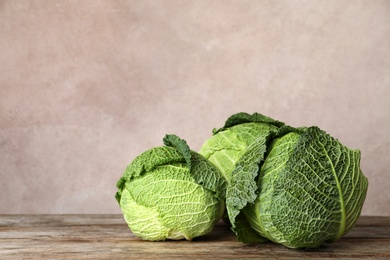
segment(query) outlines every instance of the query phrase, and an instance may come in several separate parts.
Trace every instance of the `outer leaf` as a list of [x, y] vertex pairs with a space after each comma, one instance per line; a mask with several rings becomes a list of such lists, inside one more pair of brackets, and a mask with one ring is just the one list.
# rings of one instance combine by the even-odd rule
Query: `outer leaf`
[[172, 134], [170, 135], [166, 135], [163, 140], [163, 143], [167, 146], [168, 146], [172, 147], [176, 149], [180, 152], [187, 163], [189, 169], [191, 169], [191, 151], [187, 143], [184, 139], [181, 139], [177, 136]]
[[236, 220], [242, 209], [248, 205], [248, 203], [254, 203], [257, 196], [257, 187], [256, 178], [258, 175], [260, 162], [261, 162], [266, 151], [266, 144], [267, 138], [262, 137], [255, 140], [246, 150], [234, 169], [231, 182], [227, 190], [227, 195], [226, 203], [229, 219], [234, 232], [240, 232], [239, 240], [245, 240], [245, 242], [252, 242], [242, 238], [249, 237], [251, 236], [245, 234], [246, 232], [243, 226], [237, 227]]
[[237, 125], [251, 122], [262, 123], [270, 124], [275, 126], [280, 127], [284, 125], [284, 123], [273, 119], [264, 115], [257, 113], [249, 114], [244, 112], [240, 112], [240, 113], [233, 114], [233, 115], [229, 117], [225, 123], [224, 127], [223, 127], [219, 129], [214, 129], [213, 132], [215, 134], [221, 131], [223, 131], [233, 126]]
[[[310, 127], [303, 132], [290, 153], [282, 146], [293, 144], [293, 140], [281, 138], [273, 148], [263, 166], [260, 178], [261, 191], [259, 200], [257, 204], [260, 222], [259, 227], [263, 230], [263, 234], [273, 241], [283, 244], [288, 247], [296, 248], [301, 247], [317, 247], [325, 241], [335, 241], [348, 231], [355, 223], [361, 211], [367, 188], [367, 179], [362, 175], [359, 165], [360, 155], [359, 151], [349, 149], [330, 136], [316, 127]], [[284, 163], [272, 159], [283, 158]]]
[[211, 163], [205, 158], [201, 155], [191, 150], [191, 163], [192, 167], [191, 168], [190, 173], [195, 182], [201, 185], [206, 189], [212, 191], [220, 200], [225, 199], [226, 189], [227, 184], [226, 180], [218, 169]]

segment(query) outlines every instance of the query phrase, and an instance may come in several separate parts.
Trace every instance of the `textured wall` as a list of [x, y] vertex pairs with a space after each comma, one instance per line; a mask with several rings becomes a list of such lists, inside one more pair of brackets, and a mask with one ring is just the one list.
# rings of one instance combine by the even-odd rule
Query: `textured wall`
[[162, 144], [162, 137], [167, 133], [175, 133], [186, 139], [194, 150], [198, 150], [204, 140], [210, 136], [212, 128], [221, 126], [229, 115], [240, 111], [259, 112], [283, 121], [293, 126], [318, 125], [346, 145], [362, 151], [362, 168], [371, 183], [363, 212], [366, 215], [390, 215], [389, 142], [390, 117], [390, 1], [152, 1], [32, 1], [0, 1], [0, 213], [120, 213], [114, 197], [116, 181], [134, 157], [149, 148]]

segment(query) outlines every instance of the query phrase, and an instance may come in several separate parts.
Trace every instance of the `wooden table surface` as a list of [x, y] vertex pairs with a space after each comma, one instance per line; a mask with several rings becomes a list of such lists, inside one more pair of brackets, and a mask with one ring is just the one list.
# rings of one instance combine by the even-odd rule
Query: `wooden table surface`
[[131, 233], [121, 215], [0, 215], [0, 259], [174, 259], [240, 259], [247, 258], [270, 259], [301, 259], [306, 258], [315, 259], [344, 258], [354, 259], [359, 258], [363, 259], [378, 258], [390, 259], [390, 217], [368, 217], [362, 216], [352, 231], [340, 240], [334, 243], [324, 245], [317, 249], [303, 250], [289, 249], [273, 243], [243, 244], [237, 241], [234, 234], [230, 231], [229, 226], [222, 222], [217, 224], [214, 230], [206, 236], [189, 241], [182, 240], [178, 241], [150, 242], [141, 240]]

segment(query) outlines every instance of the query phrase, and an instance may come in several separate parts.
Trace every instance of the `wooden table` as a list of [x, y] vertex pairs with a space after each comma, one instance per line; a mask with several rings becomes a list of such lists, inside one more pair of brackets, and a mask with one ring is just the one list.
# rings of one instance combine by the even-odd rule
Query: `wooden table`
[[304, 250], [289, 249], [272, 243], [244, 244], [238, 242], [228, 226], [222, 222], [217, 224], [213, 232], [201, 238], [197, 238], [192, 241], [176, 241], [154, 242], [142, 241], [130, 232], [121, 215], [0, 215], [0, 259], [155, 259], [238, 259], [247, 258], [270, 259], [297, 259], [308, 258], [312, 259], [347, 258], [353, 259], [382, 258], [390, 259], [390, 217], [361, 217], [352, 231], [340, 240], [331, 244], [325, 244], [318, 249]]

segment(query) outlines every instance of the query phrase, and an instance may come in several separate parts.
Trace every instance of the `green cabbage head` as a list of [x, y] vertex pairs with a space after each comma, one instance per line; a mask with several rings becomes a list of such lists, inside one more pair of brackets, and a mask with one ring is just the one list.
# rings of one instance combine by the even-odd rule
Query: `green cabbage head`
[[[261, 133], [251, 134], [251, 141], [241, 150], [235, 159], [233, 168], [226, 194], [226, 205], [230, 223], [239, 240], [245, 243], [270, 240], [290, 248], [314, 248], [319, 246], [324, 242], [334, 242], [350, 231], [359, 217], [366, 195], [368, 183], [360, 168], [360, 151], [351, 149], [343, 145], [337, 140], [315, 126], [309, 127], [295, 128], [281, 124], [275, 128], [266, 129]], [[224, 141], [229, 144], [229, 135], [227, 131], [233, 127], [237, 128], [249, 122], [242, 123], [243, 118], [259, 118], [259, 115], [249, 115], [245, 113], [237, 113], [227, 120], [237, 124], [231, 124], [215, 135], [225, 132]], [[218, 153], [224, 154], [223, 144], [218, 149]], [[226, 154], [231, 151], [231, 146], [227, 145]], [[218, 165], [224, 165], [223, 160], [217, 161]], [[233, 135], [232, 140], [236, 140], [237, 136]], [[213, 146], [211, 141], [206, 145]], [[263, 124], [275, 124], [264, 122]], [[203, 151], [208, 149], [202, 147]]]
[[218, 170], [201, 155], [191, 150], [185, 141], [174, 135], [167, 135], [164, 139], [165, 146], [153, 148], [136, 157], [126, 169], [124, 174], [117, 183], [118, 190], [115, 196], [122, 210], [125, 219], [132, 232], [144, 240], [156, 241], [170, 239], [174, 240], [183, 239], [191, 240], [193, 238], [209, 233], [220, 219], [225, 209], [225, 197], [226, 181]]

